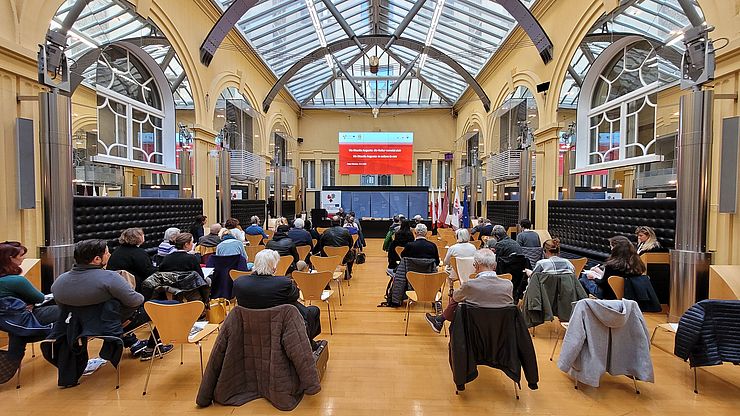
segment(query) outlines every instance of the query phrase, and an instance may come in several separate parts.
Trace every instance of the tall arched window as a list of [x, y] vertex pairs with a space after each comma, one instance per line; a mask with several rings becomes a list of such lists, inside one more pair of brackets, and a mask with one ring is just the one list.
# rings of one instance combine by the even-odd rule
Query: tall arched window
[[665, 63], [651, 43], [643, 38], [634, 36], [620, 39], [605, 50], [594, 63], [585, 78], [578, 106], [576, 173], [661, 161], [663, 157], [655, 153], [657, 92], [668, 84], [677, 80], [676, 73], [665, 68]]
[[98, 127], [98, 150], [94, 160], [115, 164], [175, 172], [175, 146], [174, 105], [171, 92], [161, 71], [151, 70], [146, 61], [151, 59], [144, 51], [117, 45], [108, 45], [102, 51], [96, 67], [95, 86], [97, 97]]

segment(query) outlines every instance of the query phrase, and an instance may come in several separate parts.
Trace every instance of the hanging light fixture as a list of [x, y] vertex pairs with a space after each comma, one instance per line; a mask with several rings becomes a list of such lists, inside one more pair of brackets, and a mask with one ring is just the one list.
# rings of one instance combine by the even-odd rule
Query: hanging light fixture
[[370, 72], [373, 74], [377, 74], [379, 70], [379, 58], [376, 56], [372, 56], [369, 58], [370, 68]]

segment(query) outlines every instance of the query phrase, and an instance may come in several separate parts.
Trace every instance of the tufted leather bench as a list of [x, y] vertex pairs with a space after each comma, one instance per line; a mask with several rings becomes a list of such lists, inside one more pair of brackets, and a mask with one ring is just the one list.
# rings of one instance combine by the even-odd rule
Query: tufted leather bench
[[231, 200], [231, 215], [239, 221], [242, 228], [246, 228], [251, 224], [250, 220], [252, 216], [258, 216], [264, 223], [266, 216], [266, 201], [262, 200], [243, 200]]
[[95, 238], [108, 240], [111, 251], [119, 245], [118, 238], [123, 230], [134, 227], [142, 228], [145, 235], [145, 241], [141, 247], [146, 249], [148, 253], [153, 254], [163, 238], [164, 232], [168, 227], [175, 227], [186, 230], [193, 224], [195, 217], [203, 213], [203, 203], [201, 199], [144, 198], [136, 197], [102, 197], [74, 196], [74, 242]]
[[[504, 226], [504, 228], [515, 227], [520, 221], [518, 209], [519, 209], [519, 201], [514, 201], [506, 200], [504, 201], [488, 201], [486, 216], [494, 225], [498, 224]], [[530, 209], [530, 220], [534, 225], [535, 221], [535, 205], [533, 200]]]

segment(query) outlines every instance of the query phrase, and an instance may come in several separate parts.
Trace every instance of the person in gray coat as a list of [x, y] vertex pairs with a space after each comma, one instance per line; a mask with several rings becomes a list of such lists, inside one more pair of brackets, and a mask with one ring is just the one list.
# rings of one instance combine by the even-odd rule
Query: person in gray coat
[[530, 220], [525, 218], [520, 221], [520, 227], [521, 231], [517, 234], [516, 238], [516, 242], [522, 247], [526, 247], [539, 248], [541, 245], [540, 239], [538, 234], [530, 229], [532, 225]]
[[605, 300], [583, 299], [576, 304], [563, 343], [557, 367], [577, 380], [592, 387], [598, 387], [601, 375], [607, 372], [613, 376], [624, 375], [643, 381], [654, 382], [654, 374], [650, 351], [649, 333], [646, 323], [637, 303], [631, 300]]

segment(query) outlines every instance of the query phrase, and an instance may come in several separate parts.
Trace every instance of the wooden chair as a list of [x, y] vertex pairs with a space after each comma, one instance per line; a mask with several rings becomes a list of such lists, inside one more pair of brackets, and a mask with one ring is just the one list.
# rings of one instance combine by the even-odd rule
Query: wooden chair
[[[304, 301], [319, 301], [326, 302], [327, 308], [327, 318], [329, 322], [330, 330], [330, 334], [333, 334], [331, 315], [331, 309], [329, 300], [335, 291], [331, 290], [325, 290], [325, 288], [333, 278], [333, 273], [328, 271], [313, 273], [300, 272], [296, 271], [292, 273], [292, 277], [301, 291], [301, 299]], [[334, 309], [334, 318], [336, 321], [336, 309]]]
[[497, 275], [499, 278], [512, 281], [512, 275], [509, 273], [503, 273], [505, 274], [501, 274]]
[[615, 294], [617, 300], [621, 300], [624, 296], [624, 289], [625, 283], [624, 278], [617, 276], [610, 276], [608, 279], [608, 283], [611, 288]]
[[260, 235], [247, 235], [245, 236], [250, 245], [248, 246], [254, 247], [259, 246], [262, 241], [263, 237]]
[[534, 229], [536, 230], [531, 230], [537, 233], [540, 239], [540, 242], [543, 243], [547, 240], [551, 239], [552, 238], [548, 230], [543, 230], [545, 229], [540, 230]]
[[275, 231], [268, 229], [269, 230], [265, 230], [265, 234], [269, 235], [267, 236], [269, 237], [266, 238], [271, 239], [274, 237]]
[[[161, 342], [155, 346], [155, 355], [159, 350], [161, 345], [170, 344], [180, 344], [181, 356], [180, 364], [183, 365], [183, 344], [196, 344], [199, 348], [201, 377], [203, 374], [203, 354], [201, 341], [219, 328], [217, 324], [207, 324], [204, 329], [191, 336], [190, 332], [194, 324], [205, 309], [205, 305], [199, 301], [195, 301], [177, 304], [160, 304], [149, 301], [144, 304], [145, 310], [151, 319], [160, 336]], [[148, 384], [155, 359], [152, 359], [149, 368], [144, 388], [143, 395], [146, 395]]]
[[574, 259], [570, 260], [574, 267], [574, 273], [577, 279], [578, 278], [579, 278], [586, 264], [588, 259], [584, 257], [576, 259]]
[[471, 240], [479, 240], [480, 232], [474, 232], [476, 233], [472, 233], [471, 238]]
[[337, 288], [339, 296], [340, 306], [342, 306], [342, 295], [341, 281], [344, 276], [343, 272], [337, 272], [337, 267], [339, 267], [343, 258], [338, 256], [321, 257], [312, 255], [310, 258], [310, 262], [315, 270], [318, 272], [331, 272], [333, 280], [337, 283]]
[[433, 241], [437, 247], [438, 252], [441, 262], [443, 263], [446, 257], [448, 249], [444, 240], [435, 240]]
[[257, 253], [265, 249], [265, 246], [261, 245], [255, 245], [253, 246], [249, 246], [245, 247], [245, 250], [247, 254], [248, 261], [250, 262], [254, 262], [255, 257]]
[[316, 227], [317, 232], [321, 235], [328, 229], [324, 227]]
[[469, 242], [477, 248], [475, 249], [480, 249], [483, 242], [480, 240], [473, 240]]
[[441, 300], [443, 288], [448, 276], [445, 272], [428, 273], [407, 272], [407, 280], [415, 290], [405, 291], [409, 299], [406, 306], [406, 322], [405, 337], [408, 333], [408, 325], [410, 313], [410, 304], [413, 302], [435, 302]]
[[351, 235], [353, 242], [353, 243], [352, 247], [355, 248], [357, 247], [357, 243], [359, 238], [359, 234], [355, 234]]
[[343, 260], [347, 254], [349, 250], [349, 247], [344, 246], [336, 247], [329, 246], [325, 246], [323, 249], [327, 256], [331, 257], [336, 256], [341, 257], [339, 258]]
[[274, 276], [286, 276], [288, 270], [293, 263], [293, 256], [281, 256], [278, 262]]
[[401, 258], [401, 254], [405, 248], [404, 246], [396, 246], [394, 249], [394, 250], [400, 259]]
[[296, 248], [298, 252], [299, 256], [299, 260], [304, 260], [305, 262], [311, 250], [311, 246], [305, 245], [301, 246], [297, 246]]
[[472, 257], [460, 257], [456, 258], [451, 256], [451, 267], [454, 267], [455, 272], [457, 276], [468, 276], [472, 273], [475, 272], [474, 261]]
[[237, 278], [241, 276], [248, 275], [252, 274], [252, 272], [246, 271], [242, 271], [233, 269], [229, 271], [229, 274], [232, 279], [232, 280], [236, 280]]
[[312, 247], [316, 247], [316, 246], [318, 242], [318, 240], [316, 239], [312, 239]]
[[433, 234], [432, 231], [427, 231], [425, 235], [425, 236], [427, 239], [431, 239]]

